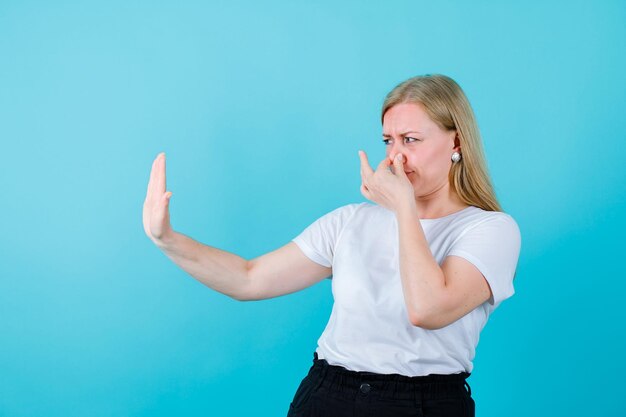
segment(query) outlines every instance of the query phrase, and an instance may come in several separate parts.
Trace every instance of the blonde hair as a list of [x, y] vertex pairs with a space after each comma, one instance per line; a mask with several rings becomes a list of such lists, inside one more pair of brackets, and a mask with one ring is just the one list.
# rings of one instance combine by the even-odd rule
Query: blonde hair
[[423, 105], [429, 117], [443, 129], [449, 131], [456, 130], [461, 149], [462, 158], [458, 163], [453, 163], [449, 173], [449, 181], [450, 185], [464, 203], [481, 208], [488, 211], [501, 211], [500, 205], [496, 197], [488, 171], [480, 135], [473, 111], [468, 100], [460, 86], [452, 78], [438, 74], [428, 75], [411, 78], [397, 85], [386, 97], [383, 104], [381, 116], [381, 122], [387, 110], [398, 104], [405, 103], [418, 103]]

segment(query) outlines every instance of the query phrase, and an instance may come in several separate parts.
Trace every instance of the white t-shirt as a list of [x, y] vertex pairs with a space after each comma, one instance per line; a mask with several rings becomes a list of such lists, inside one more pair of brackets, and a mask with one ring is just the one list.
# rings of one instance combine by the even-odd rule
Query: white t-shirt
[[318, 219], [293, 240], [310, 260], [333, 269], [332, 284], [334, 303], [328, 324], [318, 341], [317, 355], [333, 365], [339, 365], [351, 370], [411, 376], [471, 372], [479, 335], [489, 316], [501, 302], [514, 294], [513, 280], [518, 260], [521, 242], [519, 229], [514, 219], [506, 213], [488, 211], [472, 206], [447, 216], [435, 219], [419, 219], [433, 255], [440, 266], [447, 256], [454, 255], [466, 259], [480, 270], [491, 287], [493, 297], [458, 320], [441, 329], [429, 330], [412, 325], [408, 318], [399, 271], [399, 247], [396, 215], [384, 207], [367, 203], [344, 205]]

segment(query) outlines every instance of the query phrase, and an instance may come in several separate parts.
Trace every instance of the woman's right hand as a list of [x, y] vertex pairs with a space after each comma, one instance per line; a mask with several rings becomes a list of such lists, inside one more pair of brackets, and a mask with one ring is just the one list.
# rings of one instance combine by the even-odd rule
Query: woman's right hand
[[156, 244], [161, 244], [171, 236], [174, 232], [170, 224], [169, 215], [169, 201], [173, 192], [166, 192], [165, 153], [160, 153], [153, 162], [145, 201], [143, 207], [143, 224], [145, 232], [150, 239]]

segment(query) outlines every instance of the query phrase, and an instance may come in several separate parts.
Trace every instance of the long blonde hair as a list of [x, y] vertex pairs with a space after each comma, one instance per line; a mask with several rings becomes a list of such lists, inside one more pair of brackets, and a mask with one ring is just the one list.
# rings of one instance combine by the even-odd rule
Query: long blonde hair
[[429, 117], [443, 129], [449, 131], [456, 130], [460, 145], [462, 158], [459, 162], [453, 163], [449, 173], [449, 181], [450, 185], [464, 203], [490, 211], [501, 211], [500, 205], [496, 197], [488, 171], [480, 135], [473, 111], [468, 100], [460, 86], [452, 78], [439, 74], [430, 74], [411, 78], [397, 85], [386, 97], [383, 104], [381, 116], [381, 122], [386, 111], [397, 104], [406, 103], [418, 103], [424, 106]]

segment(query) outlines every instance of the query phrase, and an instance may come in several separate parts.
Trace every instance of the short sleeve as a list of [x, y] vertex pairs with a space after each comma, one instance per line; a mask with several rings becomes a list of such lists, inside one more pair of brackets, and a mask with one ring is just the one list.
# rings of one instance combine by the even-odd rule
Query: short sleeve
[[521, 237], [518, 225], [510, 215], [498, 212], [492, 216], [467, 229], [453, 244], [447, 254], [461, 257], [472, 263], [484, 276], [491, 288], [493, 296], [489, 301], [494, 310], [501, 302], [510, 297], [515, 293], [513, 284], [521, 246]]
[[358, 204], [350, 204], [331, 211], [315, 221], [297, 236], [293, 240], [308, 258], [317, 263], [326, 267], [332, 266], [336, 245], [340, 238], [343, 229], [358, 207]]

